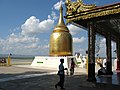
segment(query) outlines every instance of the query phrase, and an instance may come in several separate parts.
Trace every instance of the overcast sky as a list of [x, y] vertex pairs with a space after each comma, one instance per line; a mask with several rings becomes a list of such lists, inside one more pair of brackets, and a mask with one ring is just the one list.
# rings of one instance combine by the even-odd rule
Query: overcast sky
[[[56, 25], [59, 17], [59, 7], [60, 5], [59, 0], [0, 0], [0, 54], [6, 54], [13, 53], [11, 54], [34, 55], [48, 55], [49, 53], [49, 42], [50, 34], [52, 33], [53, 29]], [[85, 51], [87, 50], [88, 46], [88, 44], [87, 31], [70, 24], [68, 24], [67, 27], [68, 27], [73, 38], [73, 54], [76, 52], [80, 52], [80, 53], [85, 55]], [[119, 0], [84, 0], [82, 1], [86, 4], [95, 4], [98, 6], [115, 3], [119, 2]], [[105, 38], [98, 38], [97, 36], [97, 39], [100, 39], [99, 42], [100, 49], [99, 54], [102, 55], [100, 56], [105, 55]], [[64, 11], [63, 13], [65, 17], [65, 8], [64, 4], [65, 0], [63, 0], [63, 6]], [[115, 43], [112, 43], [112, 50], [115, 50]], [[74, 1], [76, 0], [71, 0]]]

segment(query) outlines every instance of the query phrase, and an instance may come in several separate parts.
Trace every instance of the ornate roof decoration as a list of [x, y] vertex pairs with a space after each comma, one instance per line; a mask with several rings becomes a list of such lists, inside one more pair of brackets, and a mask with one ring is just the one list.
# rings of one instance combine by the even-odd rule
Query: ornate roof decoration
[[79, 13], [83, 11], [89, 10], [93, 8], [95, 8], [95, 4], [88, 5], [84, 4], [82, 0], [76, 0], [76, 2], [71, 2], [71, 0], [66, 0], [65, 4], [67, 9], [67, 15], [72, 15], [74, 13]]
[[113, 4], [99, 7], [97, 7], [93, 4], [94, 5], [87, 5], [83, 4], [83, 1], [82, 0], [78, 0], [75, 2], [71, 2], [71, 0], [66, 0], [66, 9], [67, 7], [66, 12], [66, 17], [65, 18], [67, 19], [67, 23], [79, 20], [82, 20], [94, 18], [104, 16], [116, 14], [120, 13], [120, 3]]

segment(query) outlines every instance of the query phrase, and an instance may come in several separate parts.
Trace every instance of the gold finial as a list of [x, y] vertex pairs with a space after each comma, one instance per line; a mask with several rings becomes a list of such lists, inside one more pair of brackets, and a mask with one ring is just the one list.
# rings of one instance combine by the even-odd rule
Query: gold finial
[[60, 14], [59, 18], [58, 23], [55, 27], [53, 31], [53, 32], [60, 31], [65, 31], [69, 32], [68, 28], [67, 27], [64, 22], [63, 17], [63, 12], [62, 1], [60, 1], [60, 7], [59, 11], [60, 9]]
[[60, 15], [59, 20], [57, 25], [63, 26], [64, 25], [65, 25], [63, 18], [63, 9], [62, 4], [62, 0], [60, 0]]

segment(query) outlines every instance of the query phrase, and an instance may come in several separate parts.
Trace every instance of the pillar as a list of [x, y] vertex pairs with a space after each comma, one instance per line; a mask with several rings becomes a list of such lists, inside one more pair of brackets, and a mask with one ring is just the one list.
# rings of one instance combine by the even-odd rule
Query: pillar
[[93, 81], [91, 82], [96, 81], [95, 74], [95, 33], [94, 22], [93, 24], [92, 22], [88, 24], [88, 79], [86, 80], [91, 81]]
[[111, 33], [108, 33], [106, 37], [106, 57], [107, 55], [106, 63], [106, 67], [107, 73], [108, 75], [112, 75], [113, 74], [112, 69], [112, 58], [111, 54], [112, 56], [111, 51]]
[[118, 39], [116, 43], [116, 48], [117, 60], [117, 69], [115, 70], [120, 70], [120, 41]]

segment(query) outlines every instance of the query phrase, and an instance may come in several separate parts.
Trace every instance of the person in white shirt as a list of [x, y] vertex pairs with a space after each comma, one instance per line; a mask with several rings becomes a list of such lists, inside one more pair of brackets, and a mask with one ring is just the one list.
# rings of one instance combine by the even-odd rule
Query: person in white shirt
[[64, 64], [64, 59], [60, 59], [60, 63], [61, 62], [59, 66], [59, 69], [58, 74], [60, 78], [60, 80], [55, 86], [56, 90], [58, 85], [60, 87], [62, 88], [60, 89], [65, 89], [64, 86], [64, 81], [65, 75], [64, 70], [67, 70], [67, 68], [64, 69], [63, 62]]

